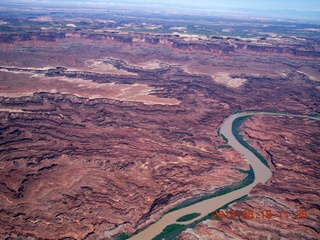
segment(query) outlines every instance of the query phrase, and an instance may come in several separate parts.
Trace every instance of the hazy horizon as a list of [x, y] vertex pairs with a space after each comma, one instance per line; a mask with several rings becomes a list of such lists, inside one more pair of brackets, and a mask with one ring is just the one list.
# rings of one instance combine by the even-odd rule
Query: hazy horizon
[[142, 10], [147, 7], [148, 9], [152, 8], [156, 9], [175, 10], [179, 10], [200, 11], [213, 12], [217, 11], [222, 12], [228, 12], [244, 14], [256, 16], [264, 16], [289, 18], [300, 19], [307, 19], [320, 20], [320, 0], [309, 0], [305, 1], [295, 0], [284, 0], [280, 1], [276, 0], [271, 0], [267, 1], [263, 0], [247, 0], [243, 1], [235, 0], [227, 0], [223, 1], [213, 0], [200, 0], [196, 1], [190, 0], [177, 0], [173, 1], [165, 0], [121, 0], [117, 1], [113, 0], [67, 0], [63, 1], [53, 0], [15, 0], [11, 1], [5, 0], [1, 3], [7, 4], [24, 3], [28, 4], [51, 5], [57, 5], [55, 6], [74, 4], [77, 6], [82, 5], [90, 5], [94, 6], [101, 5], [111, 5], [114, 7], [124, 5], [129, 5], [134, 6], [135, 9], [140, 8]]
[[211, 8], [240, 8], [247, 9], [270, 10], [283, 10], [306, 11], [316, 11], [320, 12], [320, 0], [309, 0], [305, 1], [297, 0], [267, 0], [269, 1], [261, 0], [245, 0], [241, 1], [237, 0], [227, 0], [223, 1], [217, 0], [200, 0], [196, 1], [190, 0], [176, 0], [172, 1], [166, 0], [109, 0], [66, 0], [62, 1], [58, 0], [31, 0], [27, 1], [23, 0], [12, 0], [10, 1], [6, 0], [2, 2], [34, 2], [43, 3], [47, 2], [60, 4], [68, 2], [97, 3], [128, 3], [132, 4], [136, 3], [155, 4], [166, 4], [170, 8], [170, 4], [175, 5], [185, 5], [202, 7]]

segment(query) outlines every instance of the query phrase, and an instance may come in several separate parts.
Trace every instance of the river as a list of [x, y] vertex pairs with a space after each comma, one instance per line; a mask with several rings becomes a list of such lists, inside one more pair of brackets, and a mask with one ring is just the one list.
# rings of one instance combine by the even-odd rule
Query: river
[[[256, 184], [261, 183], [266, 183], [272, 174], [269, 168], [264, 165], [253, 153], [238, 142], [232, 132], [232, 124], [234, 120], [240, 117], [249, 116], [259, 114], [277, 116], [298, 117], [307, 118], [315, 120], [320, 120], [319, 118], [302, 115], [297, 115], [280, 113], [262, 112], [244, 112], [232, 115], [227, 118], [222, 125], [220, 131], [228, 140], [228, 144], [244, 156], [247, 161], [253, 168], [255, 176], [254, 182], [249, 185], [242, 188], [226, 194], [206, 200], [184, 208], [169, 213], [165, 215], [158, 221], [154, 223], [136, 235], [130, 238], [130, 240], [150, 240], [159, 234], [167, 226], [171, 224], [189, 224], [201, 218], [232, 201], [247, 195]], [[188, 214], [197, 212], [195, 213], [201, 213], [200, 217], [181, 223], [176, 222], [177, 219]]]

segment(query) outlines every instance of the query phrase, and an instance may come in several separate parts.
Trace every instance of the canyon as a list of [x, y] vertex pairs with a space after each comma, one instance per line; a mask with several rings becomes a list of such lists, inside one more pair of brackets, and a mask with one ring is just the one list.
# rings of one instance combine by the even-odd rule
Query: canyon
[[[246, 239], [247, 235], [254, 239], [259, 239], [266, 237], [273, 239], [317, 239], [319, 235], [319, 186], [318, 188], [319, 176], [318, 151], [320, 138], [318, 121], [296, 118], [255, 115], [245, 122], [242, 128], [242, 133], [245, 139], [261, 152], [268, 161], [270, 168], [273, 172], [271, 179], [265, 184], [260, 184], [251, 191], [246, 200], [235, 203], [228, 206], [228, 211], [234, 211], [240, 216], [243, 211], [249, 210], [254, 214], [254, 218], [237, 217], [233, 219], [228, 218], [224, 218], [212, 220], [207, 220], [199, 224], [193, 229], [188, 229], [179, 235], [180, 239]], [[261, 212], [269, 210], [271, 214], [269, 218], [263, 218]], [[272, 121], [272, 125], [268, 124]]]
[[[115, 239], [124, 235], [131, 236], [159, 219], [168, 210], [185, 203], [192, 203], [245, 179], [250, 167], [241, 154], [229, 147], [219, 134], [219, 127], [228, 116], [240, 111], [265, 111], [307, 115], [320, 114], [319, 37], [284, 36], [254, 37], [224, 36], [178, 33], [137, 32], [126, 29], [116, 20], [93, 18], [91, 24], [102, 26], [100, 30], [78, 26], [90, 20], [81, 20], [66, 12], [67, 17], [32, 19], [23, 15], [14, 18], [3, 15], [0, 38], [0, 200], [0, 238], [7, 239]], [[238, 212], [246, 208], [258, 212], [268, 208], [274, 212], [289, 211], [290, 219], [284, 220], [241, 219], [205, 220], [177, 235], [177, 239], [245, 239], [249, 233], [253, 238], [266, 237], [297, 239], [316, 239], [319, 233], [319, 197], [317, 162], [319, 142], [319, 123], [315, 121], [265, 116], [253, 116], [242, 125], [244, 139], [267, 159], [273, 174], [268, 184], [258, 184], [245, 199], [227, 207]], [[308, 219], [293, 219], [293, 215], [299, 208], [307, 210]], [[62, 27], [65, 22], [76, 25], [79, 29], [70, 26]], [[19, 29], [17, 23], [22, 24], [23, 30]], [[54, 29], [60, 23], [60, 29]]]

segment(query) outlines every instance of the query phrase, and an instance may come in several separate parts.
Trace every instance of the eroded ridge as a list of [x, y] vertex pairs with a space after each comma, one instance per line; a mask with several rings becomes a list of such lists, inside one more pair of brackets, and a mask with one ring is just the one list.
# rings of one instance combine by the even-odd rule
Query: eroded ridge
[[[234, 165], [246, 170], [248, 166], [231, 149], [217, 150], [214, 143], [222, 144], [218, 137], [207, 136], [204, 129], [194, 129], [194, 119], [202, 119], [203, 126], [207, 125], [213, 127], [211, 117], [199, 112], [192, 116], [190, 110], [176, 106], [156, 107], [136, 103], [126, 104], [108, 100], [86, 100], [72, 96], [41, 93], [32, 97], [8, 98], [1, 98], [4, 111], [1, 111], [1, 150], [0, 173], [2, 210], [1, 215], [1, 236], [19, 237], [52, 238], [70, 237], [80, 239], [87, 237], [92, 239], [103, 236], [110, 237], [125, 232], [131, 233], [158, 217], [175, 204], [183, 200], [208, 193], [219, 187], [231, 184], [243, 178], [244, 174], [234, 169]], [[227, 158], [230, 165], [220, 165]], [[6, 111], [20, 108], [24, 111]], [[228, 181], [222, 180], [228, 175]]]

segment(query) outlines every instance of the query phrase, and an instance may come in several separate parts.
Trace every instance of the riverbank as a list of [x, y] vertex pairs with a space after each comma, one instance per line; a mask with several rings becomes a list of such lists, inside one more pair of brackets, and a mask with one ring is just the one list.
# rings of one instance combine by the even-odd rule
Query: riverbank
[[167, 226], [172, 225], [172, 229], [175, 230], [179, 227], [173, 224], [179, 224], [176, 220], [190, 213], [196, 212], [201, 214], [199, 217], [184, 223], [185, 226], [203, 218], [215, 210], [235, 200], [243, 197], [248, 194], [255, 185], [260, 182], [265, 182], [271, 177], [271, 171], [249, 150], [240, 143], [233, 134], [233, 121], [240, 117], [250, 116], [256, 113], [238, 113], [228, 117], [222, 125], [220, 131], [221, 135], [224, 135], [228, 140], [228, 144], [245, 156], [251, 166], [256, 177], [252, 183], [246, 186], [221, 195], [213, 197], [175, 211], [166, 214], [158, 221], [136, 235], [133, 236], [129, 239], [135, 240], [148, 239], [152, 239], [164, 230]]
[[[241, 124], [249, 117], [258, 114], [277, 116], [285, 116], [294, 118], [295, 117], [319, 120], [319, 118], [302, 115], [287, 114], [283, 113], [261, 112], [245, 112], [232, 115], [227, 118], [222, 125], [219, 132], [222, 135], [228, 140], [228, 144], [243, 155], [251, 166], [255, 176], [254, 182], [240, 189], [215, 197], [205, 200], [172, 212], [169, 212], [158, 221], [136, 235], [132, 236], [130, 239], [136, 240], [147, 239], [152, 239], [157, 236], [157, 234], [162, 233], [164, 229], [167, 230], [163, 233], [167, 234], [170, 229], [176, 232], [179, 228], [184, 230], [185, 226], [178, 226], [177, 224], [183, 225], [180, 223], [176, 222], [176, 220], [191, 213], [196, 212], [201, 214], [199, 217], [184, 223], [186, 225], [202, 220], [208, 216], [208, 212], [211, 212], [224, 206], [229, 203], [246, 196], [257, 183], [266, 183], [272, 174], [270, 170], [267, 166], [266, 161], [263, 163], [260, 158], [264, 159], [261, 155], [256, 153], [257, 151], [244, 141], [240, 134], [236, 131]], [[168, 226], [172, 226], [169, 228], [165, 228]], [[245, 146], [250, 146], [249, 149]]]

